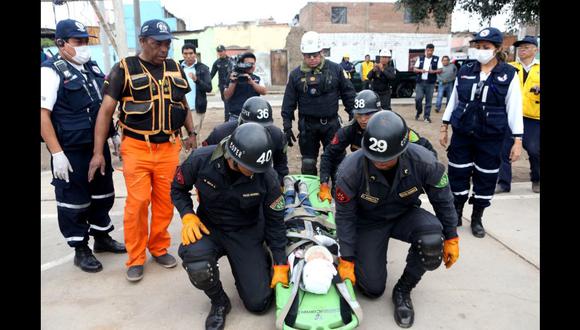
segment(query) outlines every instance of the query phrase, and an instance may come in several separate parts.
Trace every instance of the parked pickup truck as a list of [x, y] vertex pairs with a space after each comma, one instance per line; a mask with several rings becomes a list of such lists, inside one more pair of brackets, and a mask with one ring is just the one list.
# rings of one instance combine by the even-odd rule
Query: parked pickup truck
[[[396, 98], [406, 98], [411, 97], [414, 91], [416, 82], [416, 74], [411, 71], [402, 71], [396, 70], [396, 78], [391, 84], [392, 94], [391, 92], [391, 97]], [[354, 61], [355, 72], [352, 77], [352, 82], [357, 92], [363, 89], [363, 83], [361, 78], [362, 66], [362, 60]]]

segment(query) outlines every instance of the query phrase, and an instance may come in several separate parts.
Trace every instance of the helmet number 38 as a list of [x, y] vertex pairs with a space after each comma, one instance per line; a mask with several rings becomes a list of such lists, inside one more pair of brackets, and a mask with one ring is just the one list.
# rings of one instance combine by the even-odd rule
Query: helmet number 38
[[266, 162], [270, 161], [270, 160], [272, 156], [272, 151], [270, 150], [266, 151], [268, 152], [263, 152], [260, 157], [256, 160], [256, 162], [262, 164], [262, 165]]
[[355, 102], [354, 107], [358, 109], [360, 108], [364, 108], [365, 106], [365, 100], [363, 99], [355, 99]]
[[257, 109], [257, 116], [256, 114], [257, 119], [267, 118], [269, 117], [269, 113], [268, 109]]
[[385, 152], [387, 149], [387, 142], [384, 140], [377, 140], [376, 138], [372, 137], [368, 140], [372, 143], [369, 147], [369, 149], [378, 152]]

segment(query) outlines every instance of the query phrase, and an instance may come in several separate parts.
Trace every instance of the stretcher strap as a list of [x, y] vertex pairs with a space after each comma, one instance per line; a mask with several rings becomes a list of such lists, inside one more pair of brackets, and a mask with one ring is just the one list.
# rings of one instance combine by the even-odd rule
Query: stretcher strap
[[358, 301], [351, 295], [346, 286], [345, 282], [339, 282], [335, 284], [338, 290], [338, 291], [348, 304], [351, 308], [355, 314], [358, 320], [358, 323], [359, 327], [362, 322], [363, 318], [363, 312], [361, 307]]
[[336, 229], [336, 225], [327, 220], [328, 219], [324, 216], [318, 215], [315, 216], [308, 213], [302, 209], [298, 208], [291, 213], [285, 216], [284, 221], [288, 221], [298, 217], [303, 218], [309, 218], [307, 219], [301, 219], [305, 222], [309, 221], [313, 221], [317, 222], [325, 227], [329, 229]]
[[285, 305], [280, 312], [276, 320], [276, 328], [282, 330], [284, 325], [284, 321], [295, 299], [298, 292], [300, 279], [301, 279], [301, 275], [304, 265], [304, 260], [300, 260], [297, 265], [294, 266], [294, 270], [291, 277], [290, 282], [292, 284], [292, 290], [289, 298]]

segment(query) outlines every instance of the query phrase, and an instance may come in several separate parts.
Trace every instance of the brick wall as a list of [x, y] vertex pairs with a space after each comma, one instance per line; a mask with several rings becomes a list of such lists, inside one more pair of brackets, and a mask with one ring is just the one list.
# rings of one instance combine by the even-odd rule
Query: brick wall
[[[404, 23], [404, 9], [396, 10], [394, 3], [362, 3], [340, 2], [333, 2], [331, 3], [309, 3], [300, 10], [300, 24], [306, 31], [313, 30], [322, 33], [422, 33], [444, 33], [446, 34], [451, 32], [451, 18], [448, 19], [448, 24], [438, 29], [434, 21], [428, 24], [417, 25], [413, 23]], [[347, 24], [332, 24], [331, 19], [332, 7], [347, 7]]]

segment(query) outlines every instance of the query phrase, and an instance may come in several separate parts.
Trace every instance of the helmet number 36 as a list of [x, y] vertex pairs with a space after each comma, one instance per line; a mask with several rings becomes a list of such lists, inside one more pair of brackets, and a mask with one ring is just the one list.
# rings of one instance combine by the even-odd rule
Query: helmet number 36
[[372, 143], [371, 144], [369, 147], [369, 149], [377, 152], [383, 152], [387, 150], [387, 142], [384, 140], [377, 140], [376, 138], [372, 137], [368, 140]]
[[256, 160], [256, 162], [262, 164], [262, 165], [266, 162], [270, 161], [270, 160], [272, 156], [272, 152], [270, 149], [266, 152], [263, 152], [260, 157]]
[[266, 120], [269, 116], [269, 112], [268, 109], [257, 109], [257, 113], [256, 118], [259, 119], [266, 118]]
[[358, 109], [360, 108], [364, 108], [365, 106], [365, 100], [363, 99], [355, 99], [354, 106], [354, 107]]

